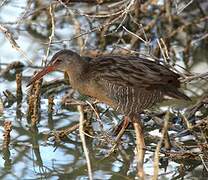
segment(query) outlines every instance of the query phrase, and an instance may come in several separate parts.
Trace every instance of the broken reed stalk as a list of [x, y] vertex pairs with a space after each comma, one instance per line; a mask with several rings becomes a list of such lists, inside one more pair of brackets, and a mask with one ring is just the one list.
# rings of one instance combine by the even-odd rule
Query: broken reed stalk
[[[6, 65], [7, 65], [6, 68], [1, 70], [0, 75], [1, 76], [5, 78], [6, 79], [7, 79], [9, 74], [11, 74], [11, 71], [14, 70], [17, 72], [17, 69], [22, 69], [24, 66], [24, 64], [19, 61], [17, 61], [7, 64], [3, 64]], [[4, 63], [0, 63], [2, 64]]]
[[164, 140], [165, 137], [167, 137], [166, 134], [167, 134], [168, 124], [170, 114], [168, 110], [167, 112], [164, 119], [164, 124], [162, 132], [162, 135], [159, 142], [158, 143], [155, 151], [154, 162], [154, 174], [152, 180], [156, 180], [158, 179], [159, 165], [159, 161], [160, 149]]
[[48, 113], [51, 114], [52, 114], [54, 109], [53, 110], [54, 102], [54, 96], [49, 96], [48, 99]]
[[39, 114], [40, 102], [40, 98], [41, 88], [42, 80], [38, 80], [35, 84], [35, 89], [34, 98], [34, 102], [33, 113], [31, 117], [31, 120], [32, 126], [37, 124], [39, 119]]
[[16, 97], [13, 93], [8, 90], [4, 90], [6, 91], [3, 91], [3, 93], [6, 98], [6, 102], [11, 105], [15, 102], [16, 102]]
[[20, 103], [22, 100], [22, 94], [23, 96], [22, 89], [22, 75], [23, 74], [20, 73], [16, 74], [16, 92], [17, 104], [21, 104]]
[[27, 119], [30, 120], [31, 118], [32, 113], [34, 104], [33, 105], [34, 98], [33, 93], [34, 95], [34, 84], [32, 84], [29, 90], [28, 101], [27, 102], [29, 106], [28, 105]]
[[28, 114], [28, 119], [31, 119], [31, 125], [33, 126], [37, 124], [39, 119], [40, 100], [41, 91], [42, 79], [37, 81], [31, 86], [28, 102], [29, 106], [28, 112], [27, 116]]
[[12, 129], [12, 125], [11, 121], [5, 121], [4, 124], [4, 129], [3, 138], [4, 136], [3, 143], [3, 149], [7, 149], [9, 147], [10, 141], [10, 133]]
[[170, 150], [171, 148], [171, 144], [168, 132], [167, 130], [164, 135], [164, 145], [165, 149]]
[[83, 148], [87, 163], [88, 172], [88, 176], [90, 180], [93, 180], [92, 173], [91, 163], [90, 160], [89, 156], [89, 152], [87, 148], [85, 139], [84, 130], [84, 125], [83, 127], [84, 121], [84, 112], [83, 107], [82, 105], [78, 105], [78, 110], [80, 114], [79, 130], [80, 137], [82, 144]]
[[54, 128], [53, 114], [54, 108], [53, 110], [54, 102], [54, 96], [48, 96], [48, 126], [50, 130], [53, 130]]
[[2, 100], [0, 96], [0, 116], [3, 115], [4, 109], [3, 101]]

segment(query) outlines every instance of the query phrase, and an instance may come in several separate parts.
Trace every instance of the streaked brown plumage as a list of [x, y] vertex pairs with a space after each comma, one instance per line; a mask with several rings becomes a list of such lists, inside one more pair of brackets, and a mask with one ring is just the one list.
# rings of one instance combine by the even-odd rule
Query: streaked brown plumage
[[[102, 102], [106, 103], [120, 112], [124, 114], [136, 124], [133, 126], [139, 130], [140, 145], [138, 145], [138, 149], [142, 150], [144, 147], [144, 140], [141, 126], [136, 123], [136, 114], [162, 100], [165, 94], [174, 98], [181, 98], [186, 100], [190, 99], [178, 90], [180, 87], [180, 82], [178, 79], [180, 76], [166, 67], [156, 62], [139, 57], [131, 56], [113, 56], [115, 55], [102, 56], [94, 58], [85, 58], [70, 50], [62, 50], [55, 54], [49, 64], [45, 68], [32, 78], [28, 85], [39, 79], [51, 71], [58, 70], [66, 71], [69, 77], [69, 80], [72, 87], [81, 93], [95, 98]], [[142, 162], [144, 157], [144, 149], [138, 157]], [[140, 169], [142, 164], [140, 163]]]
[[172, 97], [188, 99], [188, 97], [181, 93], [178, 89], [180, 87], [180, 83], [178, 79], [179, 75], [168, 69], [168, 68], [157, 63], [143, 58], [132, 56], [100, 56], [102, 57], [95, 58], [89, 62], [88, 72], [84, 72], [87, 74], [87, 78], [102, 87], [103, 93], [111, 100], [113, 100], [111, 106], [117, 109], [124, 114], [128, 115], [141, 112], [144, 109], [150, 107], [157, 102], [161, 101], [164, 95], [168, 95]]

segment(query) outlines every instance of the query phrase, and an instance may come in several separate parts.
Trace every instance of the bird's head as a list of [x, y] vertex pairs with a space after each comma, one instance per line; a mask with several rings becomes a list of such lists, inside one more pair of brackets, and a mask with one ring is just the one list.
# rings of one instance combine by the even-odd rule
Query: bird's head
[[80, 59], [80, 56], [76, 53], [70, 50], [61, 50], [54, 55], [51, 60], [46, 67], [45, 67], [31, 78], [31, 79], [27, 85], [27, 87], [34, 83], [36, 81], [40, 79], [45, 75], [49, 73], [57, 70], [60, 71], [65, 71], [65, 70], [73, 68], [74, 63]]

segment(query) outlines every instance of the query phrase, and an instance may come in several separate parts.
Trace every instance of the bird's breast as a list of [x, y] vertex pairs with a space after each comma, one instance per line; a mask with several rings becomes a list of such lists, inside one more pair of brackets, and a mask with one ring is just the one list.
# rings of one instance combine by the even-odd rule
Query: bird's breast
[[114, 100], [108, 96], [108, 94], [105, 90], [101, 85], [96, 83], [96, 81], [84, 81], [77, 83], [77, 81], [71, 80], [70, 79], [70, 83], [72, 87], [72, 88], [80, 92], [81, 94], [89, 96], [95, 98], [101, 102], [105, 103], [114, 108], [115, 106], [116, 108], [116, 102], [114, 102]]

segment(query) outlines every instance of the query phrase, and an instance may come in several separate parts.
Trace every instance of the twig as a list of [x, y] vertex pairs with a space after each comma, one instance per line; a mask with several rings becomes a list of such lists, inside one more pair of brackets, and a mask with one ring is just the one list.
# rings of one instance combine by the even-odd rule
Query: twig
[[26, 54], [20, 47], [12, 36], [12, 35], [7, 28], [0, 24], [0, 31], [4, 33], [6, 38], [7, 40], [8, 38], [8, 40], [12, 46], [12, 48], [16, 49], [16, 50], [22, 54], [28, 61], [31, 65], [32, 63], [32, 61], [28, 58]]
[[80, 138], [82, 143], [83, 148], [87, 163], [88, 173], [89, 179], [92, 180], [93, 180], [92, 173], [91, 165], [89, 156], [89, 152], [86, 145], [85, 136], [83, 132], [84, 131], [83, 128], [84, 130], [83, 125], [84, 119], [83, 106], [79, 105], [78, 106], [78, 110], [80, 114], [80, 118], [79, 129]]
[[55, 22], [54, 17], [53, 6], [51, 5], [50, 4], [49, 11], [51, 19], [51, 35], [49, 37], [48, 47], [47, 48], [46, 55], [43, 62], [45, 62], [45, 66], [47, 64], [47, 60], [49, 53], [51, 44], [54, 36], [55, 30]]
[[206, 73], [191, 75], [193, 76], [189, 76], [183, 77], [185, 78], [180, 81], [184, 83], [185, 82], [189, 82], [197, 79], [200, 78], [204, 80], [207, 80], [208, 82], [208, 72], [204, 72]]
[[166, 56], [162, 47], [160, 43], [160, 39], [157, 39], [157, 42], [163, 57], [163, 58], [168, 65], [168, 63], [166, 57]]
[[194, 44], [199, 42], [200, 41], [201, 41], [206, 38], [208, 37], [208, 33], [205, 34], [199, 38], [191, 41], [191, 45], [195, 45]]
[[128, 30], [126, 27], [122, 26], [123, 29], [130, 34], [136, 37], [142, 41], [144, 43], [146, 43], [144, 44], [148, 46], [149, 44], [150, 43], [146, 41], [136, 34]]
[[20, 25], [22, 22], [23, 24], [23, 22], [26, 18], [25, 17], [27, 14], [28, 13], [31, 11], [32, 1], [29, 1], [27, 4], [27, 6], [24, 11], [25, 12], [21, 13], [20, 17], [18, 19], [15, 23], [18, 25]]
[[[78, 123], [74, 125], [66, 128], [66, 129], [56, 131], [56, 130], [52, 132], [52, 136], [56, 137], [55, 138], [55, 140], [61, 141], [60, 140], [65, 138], [71, 133], [75, 131], [79, 128], [79, 123]], [[86, 122], [86, 120], [84, 120], [83, 123], [84, 125]], [[47, 136], [48, 138], [48, 134], [44, 134]]]
[[181, 113], [182, 118], [184, 121], [186, 125], [188, 130], [191, 130], [192, 129], [192, 125], [191, 124], [186, 117], [182, 114]]
[[[103, 27], [111, 25], [121, 18], [122, 17], [121, 15], [115, 18], [111, 21], [107, 23], [105, 23], [97, 27], [93, 28], [92, 29], [85, 32], [81, 34], [77, 35], [70, 39], [65, 39], [54, 41], [53, 40], [52, 44], [58, 43], [62, 43], [66, 41], [71, 41], [83, 36], [91, 33], [97, 31], [101, 31], [101, 30]], [[42, 44], [46, 44], [48, 43], [44, 43]]]
[[131, 8], [134, 7], [135, 1], [136, 0], [129, 0], [131, 1], [127, 1], [129, 2], [126, 6], [126, 8], [125, 8], [113, 13], [100, 14], [92, 15], [80, 13], [79, 14], [87, 17], [94, 18], [105, 18], [119, 15], [123, 14], [121, 15], [127, 14], [130, 10], [131, 12]]
[[164, 138], [167, 131], [169, 118], [169, 111], [167, 111], [167, 112], [164, 119], [164, 126], [162, 131], [162, 135], [159, 142], [158, 143], [158, 144], [155, 151], [154, 162], [154, 174], [152, 179], [155, 180], [159, 179], [158, 178], [159, 163], [159, 159], [160, 149]]
[[183, 6], [181, 4], [181, 8], [180, 6], [179, 8], [177, 2], [175, 2], [175, 4], [177, 15], [178, 15], [186, 8], [195, 0], [190, 0], [188, 3]]
[[[81, 33], [70, 39], [65, 39], [58, 41], [54, 41], [51, 43], [61, 43], [65, 41], [71, 41], [75, 39], [79, 38], [90, 33], [97, 31], [101, 31], [102, 28], [110, 25], [114, 23], [118, 20], [124, 16], [123, 20], [122, 21], [119, 25], [114, 32], [117, 32], [118, 30], [122, 25], [126, 18], [126, 15], [133, 9], [131, 9], [133, 6], [135, 2], [135, 0], [131, 0], [125, 9], [118, 13], [119, 16], [115, 18], [111, 21], [107, 23], [103, 24], [88, 31], [81, 34]], [[72, 12], [62, 1], [58, 0], [68, 11], [72, 13]], [[117, 15], [117, 13], [115, 14], [111, 14], [109, 15], [108, 13], [107, 17], [111, 17]], [[87, 17], [91, 17], [90, 15], [82, 14], [79, 13], [79, 15], [82, 15]], [[113, 33], [108, 33], [110, 34], [105, 34], [105, 36], [112, 34]]]
[[[69, 8], [67, 8], [68, 12], [69, 12], [72, 19], [73, 25], [74, 23], [75, 32], [76, 36], [79, 36], [81, 33], [81, 27], [80, 23], [76, 18], [74, 12], [73, 14], [73, 10], [72, 12]], [[81, 35], [78, 39], [77, 37], [77, 42], [79, 46], [80, 50], [80, 54], [82, 55], [84, 48], [84, 39]]]
[[170, 59], [168, 52], [168, 49], [163, 39], [164, 38], [160, 38], [160, 42], [161, 41], [164, 48], [165, 55], [167, 59]]
[[96, 110], [93, 106], [89, 101], [86, 101], [86, 102], [91, 108], [95, 113], [96, 115], [101, 128], [103, 131], [103, 126], [100, 116]]
[[1, 8], [4, 4], [5, 4], [7, 0], [3, 0], [0, 5]]
[[208, 172], [208, 168], [202, 156], [202, 154], [199, 155], [199, 156], [207, 172]]

